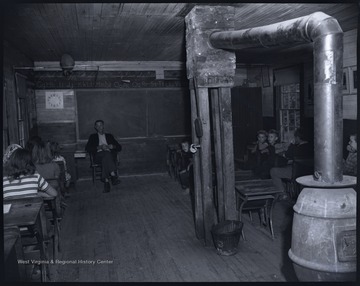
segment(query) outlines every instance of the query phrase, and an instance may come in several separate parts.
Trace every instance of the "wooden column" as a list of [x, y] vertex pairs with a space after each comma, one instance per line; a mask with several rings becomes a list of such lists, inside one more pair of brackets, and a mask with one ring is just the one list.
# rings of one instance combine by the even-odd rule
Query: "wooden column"
[[[199, 239], [204, 239], [205, 235], [204, 232], [204, 227], [203, 204], [203, 200], [201, 184], [200, 165], [200, 156], [199, 151], [193, 155], [193, 168], [194, 188], [193, 193], [194, 191], [194, 220], [196, 237]], [[194, 121], [198, 116], [196, 95], [193, 83], [193, 80], [190, 80], [190, 91], [191, 113], [192, 143], [196, 145], [200, 145], [200, 141], [196, 134]]]
[[221, 141], [221, 150], [223, 177], [225, 218], [231, 220], [236, 219], [237, 217], [235, 190], [234, 158], [233, 147], [232, 113], [231, 106], [231, 88], [219, 88], [219, 107], [220, 119]]
[[[211, 97], [215, 103], [212, 111], [215, 112], [213, 119], [214, 125], [213, 127], [216, 132], [214, 140], [217, 141], [213, 149], [215, 153], [217, 169], [217, 180], [220, 187], [219, 196], [219, 219], [220, 221], [227, 217], [232, 218], [235, 210], [230, 210], [231, 205], [229, 201], [233, 198], [231, 191], [229, 193], [224, 192], [224, 188], [231, 188], [234, 184], [229, 182], [234, 174], [233, 165], [233, 158], [230, 158], [233, 154], [231, 145], [230, 153], [226, 149], [230, 145], [223, 141], [231, 138], [230, 144], [233, 144], [232, 139], [232, 131], [231, 129], [230, 137], [224, 134], [229, 130], [221, 130], [226, 126], [223, 122], [228, 122], [228, 118], [224, 121], [221, 106], [225, 104], [222, 99], [219, 102], [218, 87], [229, 88], [233, 86], [235, 71], [235, 52], [212, 48], [209, 44], [209, 38], [212, 33], [219, 30], [234, 30], [234, 19], [235, 11], [234, 7], [228, 6], [195, 6], [185, 18], [186, 28], [187, 78], [194, 83], [197, 100], [197, 114], [202, 123], [203, 135], [200, 139], [201, 148], [198, 150], [200, 162], [200, 178], [201, 184], [194, 188], [201, 188], [205, 245], [209, 246], [213, 244], [211, 230], [213, 224], [218, 222], [215, 215], [214, 197], [212, 181], [212, 172], [213, 172], [211, 151], [212, 151], [209, 98], [209, 89], [214, 88]], [[197, 228], [201, 221], [198, 216], [196, 222]], [[199, 190], [196, 190], [196, 196], [200, 197]], [[199, 209], [194, 212], [198, 215], [201, 210]], [[223, 198], [225, 193], [229, 198]], [[223, 157], [224, 152], [229, 156]], [[232, 163], [225, 162], [226, 159]], [[228, 172], [226, 176], [222, 174]], [[199, 207], [198, 203], [195, 207]]]
[[211, 144], [210, 121], [209, 99], [208, 88], [197, 88], [196, 92], [198, 100], [199, 113], [199, 117], [201, 120], [202, 125], [203, 135], [200, 139], [200, 143], [201, 147], [198, 151], [200, 154], [201, 170], [200, 168], [201, 182], [201, 189], [203, 197], [203, 209], [204, 221], [205, 241], [205, 245], [208, 246], [213, 245], [211, 230], [212, 227], [215, 222], [215, 211], [213, 199], [212, 172]]
[[218, 210], [218, 218], [220, 222], [227, 219], [232, 220], [237, 218], [235, 190], [234, 158], [233, 149], [233, 136], [232, 123], [231, 100], [231, 88], [219, 88], [211, 90], [211, 96], [213, 123], [214, 145], [216, 164], [217, 188]]
[[215, 158], [216, 174], [217, 184], [216, 189], [217, 187], [217, 209], [218, 221], [223, 221], [225, 218], [224, 195], [223, 175], [223, 171], [222, 167], [223, 165], [222, 148], [221, 132], [220, 119], [219, 98], [219, 94], [218, 89], [210, 89], [211, 95], [211, 105], [213, 128], [214, 144]]

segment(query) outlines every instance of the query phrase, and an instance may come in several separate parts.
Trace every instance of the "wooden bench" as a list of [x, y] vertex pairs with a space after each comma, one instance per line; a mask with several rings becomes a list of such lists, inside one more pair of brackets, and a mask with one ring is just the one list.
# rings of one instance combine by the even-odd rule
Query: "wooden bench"
[[[269, 226], [272, 238], [274, 239], [274, 233], [272, 223], [272, 213], [273, 209], [274, 201], [277, 196], [281, 192], [276, 190], [271, 179], [267, 180], [256, 179], [254, 180], [235, 181], [236, 197], [236, 205], [239, 212], [239, 220], [242, 221], [242, 212], [245, 210], [263, 210], [265, 219]], [[245, 241], [244, 231], [242, 231], [242, 236]]]

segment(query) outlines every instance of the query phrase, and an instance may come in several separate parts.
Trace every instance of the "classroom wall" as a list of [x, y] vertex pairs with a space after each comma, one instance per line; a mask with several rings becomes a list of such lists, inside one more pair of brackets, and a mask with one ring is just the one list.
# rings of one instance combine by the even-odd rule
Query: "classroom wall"
[[347, 84], [347, 89], [343, 93], [343, 133], [344, 137], [343, 146], [343, 154], [345, 158], [349, 152], [346, 151], [346, 147], [349, 140], [349, 136], [352, 134], [357, 133], [358, 129], [357, 107], [358, 105], [358, 91], [354, 89], [353, 83], [352, 70], [357, 67], [357, 29], [355, 29], [344, 33], [344, 49], [343, 64], [344, 70], [349, 76]]
[[354, 81], [353, 74], [353, 70], [357, 68], [357, 29], [355, 29], [344, 33], [344, 44], [343, 63], [344, 71], [348, 77], [347, 83], [347, 89], [343, 93], [343, 115], [344, 119], [357, 120], [357, 89], [355, 90], [353, 85]]
[[253, 88], [260, 87], [262, 88], [262, 113], [263, 117], [274, 117], [273, 94], [273, 70], [271, 66], [267, 65], [240, 65], [236, 67], [234, 79], [234, 87], [249, 87]]
[[[75, 160], [72, 153], [77, 150], [84, 150], [89, 135], [95, 132], [93, 125], [95, 120], [102, 118], [105, 122], [105, 132], [112, 133], [123, 147], [120, 157], [120, 175], [166, 172], [166, 153], [168, 144], [180, 143], [184, 140], [189, 138], [191, 132], [190, 121], [190, 95], [186, 82], [164, 82], [164, 80], [148, 79], [143, 79], [135, 86], [118, 84], [111, 78], [107, 78], [107, 83], [110, 88], [103, 88], [103, 84], [89, 88], [77, 88], [83, 86], [89, 87], [93, 81], [93, 72], [86, 78], [86, 73], [82, 72], [81, 79], [75, 77], [66, 79], [60, 73], [52, 73], [48, 78], [42, 74], [36, 78], [35, 83], [37, 87], [36, 93], [37, 115], [40, 136], [45, 140], [54, 140], [59, 142], [63, 147], [64, 156], [70, 161], [70, 168], [75, 179]], [[62, 108], [46, 108], [46, 97], [55, 92], [62, 93], [63, 103]], [[84, 160], [77, 160], [79, 176], [81, 178], [90, 178], [89, 157]], [[105, 82], [105, 78], [101, 75], [98, 83]], [[61, 86], [73, 87], [70, 89], [60, 89]]]
[[[343, 67], [347, 75], [347, 89], [343, 91], [343, 106], [344, 138], [348, 138], [348, 134], [352, 129], [355, 133], [357, 120], [357, 91], [353, 87], [353, 78], [351, 73], [357, 66], [357, 29], [355, 29], [344, 33]], [[304, 94], [303, 101], [304, 113], [303, 124], [310, 130], [311, 126], [313, 127], [314, 108], [313, 67], [313, 59], [312, 55], [304, 56], [301, 59], [303, 66], [303, 88]], [[263, 116], [264, 128], [267, 129], [275, 123], [275, 119], [273, 99], [273, 69], [277, 69], [289, 66], [289, 59], [285, 57], [284, 62], [279, 61], [276, 65], [269, 66], [270, 74], [270, 81], [271, 87], [266, 88], [262, 87], [263, 99]], [[259, 87], [261, 82], [254, 80], [259, 78], [261, 75], [259, 68], [252, 71], [252, 81], [256, 82]], [[284, 77], [288, 77], [291, 75], [283, 74], [281, 80], [285, 80]], [[346, 145], [348, 139], [344, 139], [344, 145]], [[301, 63], [295, 61], [294, 65]]]

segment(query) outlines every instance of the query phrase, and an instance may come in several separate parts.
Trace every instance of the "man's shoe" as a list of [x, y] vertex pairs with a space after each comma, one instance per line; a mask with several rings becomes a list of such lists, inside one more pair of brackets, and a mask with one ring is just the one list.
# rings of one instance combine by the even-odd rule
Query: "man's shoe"
[[110, 183], [109, 182], [105, 182], [104, 184], [104, 188], [103, 193], [107, 193], [110, 192]]
[[117, 179], [119, 178], [115, 176], [112, 176], [111, 179], [112, 185], [116, 185], [121, 183], [121, 180]]

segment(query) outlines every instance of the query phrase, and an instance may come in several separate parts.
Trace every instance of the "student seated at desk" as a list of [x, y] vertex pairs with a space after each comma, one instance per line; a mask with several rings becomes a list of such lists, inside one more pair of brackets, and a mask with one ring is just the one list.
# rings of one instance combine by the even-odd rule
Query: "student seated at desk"
[[60, 187], [57, 180], [60, 176], [60, 168], [56, 162], [52, 162], [52, 158], [49, 144], [42, 141], [34, 146], [32, 152], [32, 160], [37, 170], [42, 177], [47, 180], [55, 180], [50, 182], [53, 187], [59, 191], [60, 191]]
[[287, 165], [287, 160], [284, 156], [285, 152], [286, 152], [289, 145], [288, 143], [279, 143], [279, 135], [278, 131], [274, 129], [270, 129], [268, 132], [268, 142], [269, 144], [267, 148], [265, 149], [268, 156], [267, 156], [266, 160], [262, 161], [260, 165], [257, 170], [257, 175], [262, 179], [270, 179], [270, 169], [274, 167], [282, 167]]
[[26, 149], [30, 151], [30, 153], [32, 153], [33, 147], [41, 142], [42, 142], [42, 141], [41, 137], [35, 135], [35, 136], [30, 137], [25, 146], [25, 150]]
[[64, 157], [60, 155], [60, 148], [58, 143], [56, 142], [50, 142], [50, 148], [52, 160], [52, 162], [63, 162], [64, 166], [65, 174], [65, 187], [67, 188], [70, 186], [71, 176], [67, 170], [67, 168], [66, 161]]
[[269, 151], [269, 144], [267, 141], [268, 133], [264, 130], [259, 130], [257, 133], [257, 141], [255, 146], [254, 144], [254, 148], [251, 151], [253, 159], [253, 173], [258, 177], [261, 172], [261, 168], [263, 163], [268, 159]]
[[5, 199], [25, 197], [37, 195], [43, 197], [53, 198], [57, 196], [57, 191], [51, 186], [48, 183], [37, 171], [31, 159], [31, 155], [29, 151], [16, 144], [11, 144], [6, 150], [3, 159], [3, 198]]
[[[300, 128], [296, 130], [295, 129], [293, 142], [289, 145], [288, 149], [283, 156], [288, 160], [292, 160], [295, 158], [313, 158], [313, 145], [308, 142], [305, 134], [303, 130]], [[270, 175], [275, 186], [277, 190], [282, 192], [284, 194], [280, 198], [284, 200], [288, 199], [282, 179], [291, 179], [293, 172], [293, 164], [288, 164], [282, 167], [273, 167], [270, 171]]]

